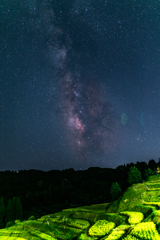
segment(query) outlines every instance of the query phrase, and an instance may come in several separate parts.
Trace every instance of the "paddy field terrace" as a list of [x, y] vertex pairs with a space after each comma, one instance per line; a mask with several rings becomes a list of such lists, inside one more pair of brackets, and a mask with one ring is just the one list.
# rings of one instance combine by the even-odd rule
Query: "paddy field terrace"
[[160, 175], [149, 176], [146, 182], [134, 184], [127, 189], [119, 199], [111, 203], [106, 203], [74, 208], [65, 209], [60, 212], [43, 216], [37, 219], [31, 218], [25, 221], [15, 221], [15, 224], [0, 230], [0, 239], [7, 240], [66, 240], [64, 239], [72, 240], [160, 240]]

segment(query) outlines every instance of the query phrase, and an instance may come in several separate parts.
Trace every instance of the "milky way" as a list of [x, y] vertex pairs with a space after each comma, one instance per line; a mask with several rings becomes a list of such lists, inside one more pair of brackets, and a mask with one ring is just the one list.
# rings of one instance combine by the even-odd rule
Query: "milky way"
[[71, 145], [75, 148], [72, 150], [77, 152], [77, 158], [83, 159], [81, 161], [87, 160], [91, 153], [99, 153], [100, 155], [112, 151], [118, 142], [118, 132], [119, 130], [115, 118], [112, 106], [109, 99], [107, 97], [107, 93], [103, 89], [100, 83], [98, 83], [98, 79], [94, 79], [94, 77], [86, 79], [86, 81], [82, 80], [80, 74], [74, 74], [75, 77], [73, 77], [71, 72], [67, 72], [61, 80], [62, 92], [61, 91], [62, 97], [61, 107], [63, 118], [63, 120], [67, 136], [69, 137]]
[[160, 35], [160, 1], [122, 1], [100, 0], [96, 1], [90, 0], [41, 0], [7, 1], [3, 0], [1, 4], [2, 21], [1, 61], [0, 102], [1, 113], [0, 124], [1, 133], [0, 146], [1, 160], [0, 165], [1, 169], [37, 168], [42, 169], [62, 169], [72, 167], [76, 169], [84, 169], [92, 166], [113, 167], [131, 162], [146, 161], [153, 158], [157, 161], [160, 155], [160, 109], [159, 105], [160, 99], [160, 47], [159, 43]]
[[62, 121], [67, 141], [75, 155], [77, 159], [81, 159], [82, 162], [92, 158], [91, 155], [98, 153], [102, 155], [114, 150], [113, 149], [117, 146], [119, 133], [118, 123], [116, 121], [112, 104], [108, 94], [104, 88], [99, 77], [95, 77], [94, 73], [87, 71], [85, 66], [79, 61], [77, 59], [85, 58], [89, 53], [89, 52], [82, 54], [75, 46], [74, 39], [72, 39], [72, 32], [66, 33], [65, 29], [55, 24], [54, 20], [55, 20], [53, 12], [47, 10], [45, 19], [43, 19], [43, 25], [45, 26], [46, 38], [48, 38], [48, 45], [45, 51], [47, 62], [49, 60], [53, 67], [54, 76], [57, 80], [57, 85], [59, 85], [60, 94], [59, 113], [62, 117]]

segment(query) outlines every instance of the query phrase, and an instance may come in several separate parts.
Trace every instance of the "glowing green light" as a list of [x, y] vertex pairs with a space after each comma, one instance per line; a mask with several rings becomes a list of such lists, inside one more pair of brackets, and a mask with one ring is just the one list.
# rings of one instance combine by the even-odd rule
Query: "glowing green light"
[[122, 113], [121, 117], [121, 121], [122, 125], [126, 125], [128, 121], [128, 117], [126, 113]]

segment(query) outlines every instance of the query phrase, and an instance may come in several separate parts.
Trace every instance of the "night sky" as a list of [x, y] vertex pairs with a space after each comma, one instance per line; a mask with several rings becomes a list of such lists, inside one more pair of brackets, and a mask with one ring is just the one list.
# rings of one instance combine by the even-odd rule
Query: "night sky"
[[0, 7], [1, 24], [0, 39], [0, 171], [9, 170], [32, 169], [44, 170], [73, 168], [77, 170], [91, 167], [112, 168], [132, 162], [143, 161], [147, 162], [152, 159], [158, 162], [160, 155], [160, 0], [135, 0], [131, 1], [123, 0], [14, 0], [0, 0]]

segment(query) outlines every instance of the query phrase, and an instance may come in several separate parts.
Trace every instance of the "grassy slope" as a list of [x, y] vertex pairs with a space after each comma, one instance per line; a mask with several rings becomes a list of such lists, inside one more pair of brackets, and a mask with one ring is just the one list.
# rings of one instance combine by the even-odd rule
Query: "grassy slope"
[[65, 209], [61, 212], [44, 216], [39, 219], [20, 222], [8, 228], [0, 229], [0, 239], [9, 240], [26, 240], [24, 239], [39, 240], [45, 239], [54, 240], [63, 240], [67, 239], [82, 240], [92, 239], [111, 240], [134, 240], [138, 239], [155, 240], [160, 240], [160, 217], [160, 175], [151, 176], [146, 182], [139, 184], [135, 184], [127, 189], [121, 198], [114, 202], [81, 207], [77, 208]]

